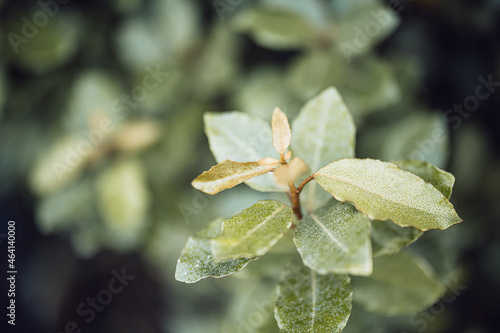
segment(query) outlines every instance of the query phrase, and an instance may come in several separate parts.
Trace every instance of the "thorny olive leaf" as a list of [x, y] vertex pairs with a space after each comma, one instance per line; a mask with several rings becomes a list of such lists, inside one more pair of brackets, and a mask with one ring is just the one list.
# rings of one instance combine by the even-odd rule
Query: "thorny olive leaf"
[[211, 240], [211, 246], [216, 263], [223, 260], [263, 256], [270, 249], [281, 239], [291, 226], [293, 215], [292, 208], [276, 200], [263, 200], [235, 215], [228, 219], [223, 221], [221, 235]]
[[398, 168], [395, 164], [369, 159], [343, 159], [331, 163], [319, 170], [315, 175], [315, 180], [338, 200], [352, 202], [371, 219], [390, 220], [401, 226], [413, 226], [422, 231], [430, 229], [445, 229], [452, 225], [462, 221], [447, 198], [433, 186], [414, 174]]
[[432, 269], [426, 260], [420, 257], [404, 252], [400, 252], [396, 254], [378, 257], [374, 259], [373, 274], [369, 277], [353, 277], [354, 301], [366, 308], [366, 310], [371, 311], [390, 316], [415, 313], [431, 305], [439, 299], [443, 294], [445, 290], [444, 286], [436, 277]]
[[193, 180], [192, 185], [195, 188], [209, 194], [215, 194], [223, 190], [231, 188], [247, 180], [266, 173], [270, 171], [275, 167], [271, 166], [265, 166], [258, 162], [235, 162], [230, 160], [226, 160], [204, 172], [199, 176]]
[[241, 270], [251, 261], [258, 258], [229, 259], [215, 264], [212, 254], [210, 244], [211, 239], [221, 234], [222, 224], [222, 219], [217, 219], [211, 223], [206, 229], [189, 238], [178, 260], [175, 275], [176, 280], [187, 283], [193, 283], [208, 277], [223, 277]]
[[291, 131], [287, 116], [280, 108], [276, 107], [272, 115], [272, 127], [273, 141], [273, 145], [279, 154], [283, 155], [288, 148], [290, 144], [291, 138]]
[[[268, 157], [279, 157], [272, 144], [272, 135], [271, 126], [265, 121], [257, 117], [246, 114], [242, 112], [232, 111], [234, 112], [216, 113], [210, 112], [204, 114], [205, 129], [209, 142], [210, 148], [217, 162], [219, 163], [227, 159], [238, 162], [255, 162]], [[287, 187], [278, 186], [275, 181], [273, 175], [269, 174], [253, 179], [247, 180], [245, 183], [252, 188], [259, 191], [272, 192], [283, 192], [287, 190]]]
[[[352, 118], [338, 91], [334, 88], [330, 87], [308, 102], [304, 106], [297, 117], [292, 124], [292, 138], [291, 149], [295, 155], [300, 157], [307, 163], [310, 168], [311, 172], [315, 172], [321, 167], [333, 161], [343, 158], [354, 156], [355, 134], [355, 126]], [[311, 183], [305, 187], [302, 196], [306, 212], [310, 212], [326, 203], [330, 198], [317, 184]]]
[[333, 203], [319, 209], [301, 220], [295, 231], [294, 241], [305, 265], [321, 274], [333, 273], [340, 274], [370, 275], [372, 271], [372, 258], [370, 237], [371, 229], [370, 220], [363, 214], [355, 209], [352, 205], [344, 203]]
[[321, 275], [307, 268], [300, 261], [296, 261], [283, 271], [281, 281], [276, 289], [275, 317], [282, 332], [289, 333], [300, 332], [331, 333], [342, 332], [348, 320], [352, 307], [352, 292], [349, 275]]

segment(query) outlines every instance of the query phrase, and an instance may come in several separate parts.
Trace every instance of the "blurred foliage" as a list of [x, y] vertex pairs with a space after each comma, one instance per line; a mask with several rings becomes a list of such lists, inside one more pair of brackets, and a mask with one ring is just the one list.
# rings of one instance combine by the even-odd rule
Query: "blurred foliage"
[[[492, 157], [497, 119], [480, 111], [500, 104], [497, 92], [455, 131], [450, 131], [448, 119], [435, 107], [448, 108], [474, 91], [477, 75], [500, 74], [500, 44], [491, 42], [496, 62], [475, 61], [471, 67], [463, 68], [475, 46], [471, 37], [463, 54], [453, 54], [440, 45], [425, 15], [458, 31], [493, 38], [488, 32], [498, 30], [499, 1], [485, 1], [472, 6], [452, 1], [399, 2], [402, 16], [388, 13], [383, 1], [321, 0], [200, 1], [188, 0], [114, 0], [107, 2], [71, 2], [59, 5], [55, 15], [46, 14], [38, 2], [0, 1], [0, 175], [0, 197], [5, 201], [13, 192], [34, 199], [35, 226], [42, 235], [70, 241], [74, 255], [88, 260], [107, 251], [123, 255], [138, 254], [155, 273], [154, 279], [160, 287], [158, 293], [172, 305], [159, 321], [164, 332], [275, 332], [275, 328], [264, 310], [279, 276], [260, 276], [261, 271], [282, 271], [282, 252], [294, 250], [286, 246], [271, 253], [269, 261], [250, 263], [246, 269], [223, 282], [213, 279], [194, 286], [183, 286], [174, 280], [175, 263], [189, 235], [204, 229], [215, 217], [228, 217], [264, 197], [242, 187], [231, 194], [222, 193], [211, 197], [196, 192], [189, 186], [191, 179], [214, 163], [203, 130], [202, 115], [204, 111], [242, 110], [268, 120], [274, 107], [279, 105], [292, 119], [304, 102], [330, 85], [338, 87], [358, 126], [357, 156], [389, 160], [419, 158], [455, 173], [456, 187], [451, 199], [465, 222], [439, 234], [427, 233], [411, 248], [428, 258], [445, 286], [454, 281], [467, 285], [486, 282], [485, 290], [479, 288], [476, 295], [461, 295], [471, 305], [488, 298], [488, 309], [498, 308], [498, 302], [491, 299], [492, 290], [500, 291], [499, 240], [498, 207], [499, 159]], [[425, 328], [430, 332], [491, 332], [488, 320], [496, 318], [486, 310], [461, 325], [466, 309], [447, 302], [445, 312], [426, 321], [424, 316], [387, 319], [355, 307], [346, 332], [397, 332]], [[52, 296], [63, 291], [55, 282], [40, 297], [41, 303], [50, 305], [40, 310], [50, 331], [70, 320], [57, 310], [73, 306], [82, 300]], [[448, 78], [436, 78], [439, 68], [449, 66]], [[409, 13], [416, 8], [424, 18], [417, 22]], [[41, 260], [52, 261], [51, 253], [36, 255]], [[68, 285], [73, 278], [69, 273], [59, 279]], [[281, 195], [269, 193], [263, 198], [275, 199]], [[45, 277], [49, 268], [39, 267]]]

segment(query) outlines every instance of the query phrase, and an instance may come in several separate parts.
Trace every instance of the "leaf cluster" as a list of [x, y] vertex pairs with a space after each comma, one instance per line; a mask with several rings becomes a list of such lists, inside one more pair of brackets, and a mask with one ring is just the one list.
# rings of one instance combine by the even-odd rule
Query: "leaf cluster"
[[355, 158], [355, 124], [338, 91], [331, 86], [306, 103], [290, 126], [287, 116], [277, 107], [272, 114], [271, 126], [261, 119], [241, 112], [205, 114], [205, 129], [213, 155], [219, 163], [193, 180], [192, 185], [205, 193], [214, 194], [244, 183], [256, 190], [287, 193], [291, 206], [276, 200], [263, 200], [227, 219], [214, 221], [204, 230], [189, 239], [178, 261], [175, 279], [189, 283], [208, 277], [221, 277], [240, 271], [250, 262], [259, 259], [270, 250], [291, 230], [300, 259], [296, 258], [285, 268], [275, 292], [275, 317], [281, 331], [342, 332], [351, 313], [354, 287], [354, 300], [370, 311], [390, 315], [411, 313], [429, 306], [443, 294], [444, 288], [424, 259], [401, 249], [417, 240], [426, 230], [447, 228], [462, 221], [449, 200], [454, 182], [454, 176], [426, 162], [411, 160], [384, 162], [379, 160]]

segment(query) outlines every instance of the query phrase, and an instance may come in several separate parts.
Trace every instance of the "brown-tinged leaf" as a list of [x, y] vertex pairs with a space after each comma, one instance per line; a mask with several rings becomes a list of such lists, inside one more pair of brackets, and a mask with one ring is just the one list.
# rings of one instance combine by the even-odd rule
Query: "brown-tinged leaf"
[[283, 155], [289, 146], [291, 141], [291, 131], [289, 123], [286, 115], [280, 108], [276, 107], [272, 115], [272, 127], [273, 141], [273, 145], [278, 152]]
[[273, 169], [273, 166], [265, 166], [258, 162], [236, 162], [229, 160], [226, 160], [214, 166], [209, 170], [204, 172], [199, 176], [193, 180], [192, 185], [195, 188], [209, 194], [215, 194], [223, 190], [231, 188], [249, 179], [266, 173]]
[[275, 177], [277, 185], [286, 185], [292, 182], [309, 169], [307, 165], [300, 157], [296, 157], [287, 164], [280, 165], [274, 172]]

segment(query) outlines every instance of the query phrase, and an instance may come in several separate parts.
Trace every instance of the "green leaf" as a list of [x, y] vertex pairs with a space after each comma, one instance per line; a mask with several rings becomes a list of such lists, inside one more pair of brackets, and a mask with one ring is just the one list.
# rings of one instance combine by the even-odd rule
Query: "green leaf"
[[296, 14], [285, 10], [277, 9], [256, 8], [244, 11], [236, 17], [233, 23], [234, 28], [240, 32], [245, 32], [249, 34], [254, 38], [256, 42], [262, 46], [273, 49], [299, 49], [308, 45], [315, 35], [314, 29], [307, 20]]
[[354, 301], [365, 307], [367, 310], [390, 316], [415, 313], [433, 304], [443, 295], [445, 288], [443, 284], [435, 277], [431, 267], [424, 259], [404, 252], [391, 255], [379, 257], [374, 260], [374, 265], [373, 274], [369, 277], [353, 277]]
[[372, 258], [370, 238], [371, 227], [369, 219], [349, 204], [341, 203], [334, 203], [319, 209], [301, 220], [295, 231], [294, 241], [305, 265], [321, 274], [333, 273], [342, 274], [369, 275], [372, 271]]
[[438, 167], [443, 168], [449, 159], [449, 146], [450, 144], [448, 123], [441, 115], [429, 113], [424, 110], [415, 110], [400, 121], [396, 121], [386, 128], [382, 136], [383, 138], [380, 143], [380, 152], [374, 155], [384, 160], [416, 159], [428, 162]]
[[215, 194], [223, 190], [231, 188], [249, 179], [266, 173], [273, 169], [273, 166], [264, 166], [257, 162], [237, 162], [226, 160], [213, 167], [209, 170], [204, 172], [199, 176], [193, 180], [192, 185], [195, 188], [209, 194]]
[[371, 219], [390, 220], [401, 226], [413, 226], [423, 231], [430, 229], [445, 229], [454, 224], [462, 221], [447, 198], [433, 186], [409, 172], [403, 170], [391, 163], [368, 159], [344, 159], [330, 163], [315, 174], [315, 180], [339, 201], [351, 201]]
[[[397, 27], [400, 21], [399, 16], [386, 6], [378, 1], [371, 4], [366, 4], [366, 7], [353, 12], [347, 17], [340, 21], [337, 28], [338, 32], [336, 42], [342, 52], [349, 62], [351, 57], [360, 55], [368, 52], [381, 41], [387, 38]], [[374, 34], [370, 29], [374, 29], [374, 25], [378, 31]], [[361, 38], [364, 42], [358, 42]]]
[[223, 221], [222, 234], [211, 241], [211, 246], [216, 262], [220, 260], [262, 256], [281, 239], [291, 226], [293, 214], [292, 208], [276, 200], [263, 200], [246, 209], [227, 220]]
[[[371, 236], [373, 248], [373, 257], [395, 253], [402, 248], [409, 245], [417, 240], [423, 233], [417, 229], [410, 227], [401, 227], [388, 221], [373, 220], [372, 225], [373, 230]], [[453, 175], [434, 166], [426, 162], [415, 160], [402, 160], [392, 162], [397, 165], [402, 169], [410, 172], [420, 177], [435, 187], [444, 195], [449, 199], [451, 195], [455, 179]]]
[[124, 243], [132, 243], [132, 240], [137, 240], [146, 227], [147, 218], [151, 202], [151, 194], [148, 185], [146, 172], [143, 165], [139, 159], [131, 158], [118, 161], [103, 171], [97, 179], [96, 184], [99, 211], [106, 225], [112, 233], [115, 238], [124, 237]]
[[345, 326], [349, 317], [352, 306], [352, 293], [349, 275], [322, 275], [310, 270], [297, 261], [283, 271], [281, 280], [276, 290], [275, 317], [282, 332], [301, 332], [330, 333], [341, 332]]
[[231, 259], [215, 263], [212, 254], [210, 245], [211, 239], [221, 234], [222, 226], [222, 218], [214, 221], [204, 230], [189, 238], [182, 252], [177, 264], [175, 275], [176, 280], [187, 283], [193, 283], [205, 278], [210, 277], [220, 278], [237, 272], [241, 270], [251, 261], [258, 258], [245, 258], [235, 260]]
[[[331, 87], [322, 92], [319, 96], [309, 101], [301, 110], [297, 118], [292, 122], [292, 137], [291, 150], [305, 161], [313, 173], [321, 167], [332, 161], [347, 157], [353, 157], [355, 144], [355, 126], [352, 118], [338, 91], [335, 88]], [[322, 196], [321, 190], [315, 183], [311, 183], [304, 190], [302, 196], [306, 210], [309, 212], [324, 204], [329, 198], [325, 192]]]
[[[272, 144], [272, 133], [270, 124], [257, 117], [240, 112], [234, 111], [235, 112], [215, 113], [204, 113], [205, 131], [209, 141], [210, 148], [217, 162], [219, 163], [227, 159], [238, 162], [255, 162], [267, 157], [279, 157]], [[272, 174], [268, 174], [258, 178], [246, 181], [247, 185], [256, 190], [263, 191], [285, 191], [289, 188], [277, 185]]]
[[372, 226], [371, 240], [372, 246], [373, 256], [376, 257], [395, 253], [404, 247], [409, 245], [416, 241], [423, 233], [423, 232], [413, 227], [401, 227], [389, 221], [371, 220]]
[[418, 176], [423, 179], [427, 182], [430, 183], [444, 195], [449, 199], [451, 196], [455, 178], [452, 174], [440, 169], [437, 167], [427, 162], [416, 160], [402, 160], [398, 161], [394, 161], [392, 162], [402, 169], [410, 172]]

